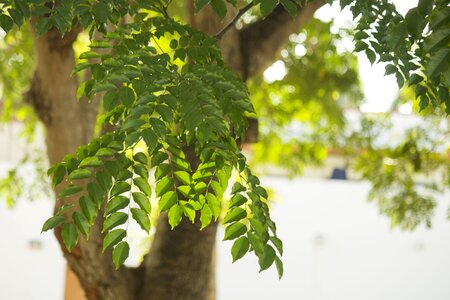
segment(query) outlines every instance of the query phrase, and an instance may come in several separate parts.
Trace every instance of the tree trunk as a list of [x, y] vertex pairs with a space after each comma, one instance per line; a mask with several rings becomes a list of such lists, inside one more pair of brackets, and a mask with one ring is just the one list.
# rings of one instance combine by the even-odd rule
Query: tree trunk
[[[162, 215], [158, 222], [152, 248], [138, 269], [123, 267], [118, 271], [114, 270], [110, 251], [102, 255], [101, 219], [92, 228], [89, 241], [80, 238], [79, 244], [68, 254], [57, 231], [56, 235], [69, 265], [79, 279], [87, 299], [92, 300], [108, 299], [121, 300], [135, 299], [164, 300], [215, 300], [215, 246], [217, 223], [213, 223], [200, 232], [199, 226], [183, 220], [176, 229], [171, 230], [168, 224], [166, 215]], [[46, 129], [46, 141], [49, 160], [51, 164], [61, 161], [66, 154], [74, 152], [78, 146], [89, 142], [92, 137], [98, 108], [97, 102], [76, 101], [77, 77], [71, 75], [74, 65], [74, 53], [72, 47], [79, 31], [75, 29], [61, 38], [55, 28], [35, 40], [37, 63], [29, 92], [25, 95], [26, 101], [32, 105]], [[277, 9], [264, 20], [248, 26], [243, 30], [231, 29], [223, 37], [220, 42], [225, 62], [245, 80], [266, 66], [278, 53], [283, 44], [287, 41], [290, 33], [297, 31], [304, 22], [311, 17], [314, 11], [323, 4], [324, 0], [317, 0], [299, 9], [298, 17], [292, 20], [283, 10]], [[199, 29], [210, 34], [216, 33], [224, 26], [209, 8], [197, 16], [190, 14], [192, 24]], [[57, 201], [55, 209], [66, 203], [74, 202], [79, 199], [69, 197], [63, 202]], [[189, 0], [188, 7], [192, 8], [192, 1]], [[234, 15], [231, 11], [228, 20]], [[190, 162], [196, 161], [194, 156]]]

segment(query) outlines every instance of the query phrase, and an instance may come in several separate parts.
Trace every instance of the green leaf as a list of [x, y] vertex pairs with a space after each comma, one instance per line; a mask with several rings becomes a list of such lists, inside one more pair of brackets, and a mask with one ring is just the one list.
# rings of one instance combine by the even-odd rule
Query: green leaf
[[432, 55], [427, 63], [425, 68], [425, 72], [429, 78], [433, 78], [437, 76], [442, 72], [448, 68], [450, 59], [450, 48], [445, 48], [447, 49], [442, 49]]
[[81, 187], [77, 185], [72, 184], [67, 186], [58, 194], [58, 198], [62, 198], [70, 196], [79, 192], [83, 190], [82, 187]]
[[140, 127], [146, 123], [144, 120], [140, 119], [129, 119], [124, 123], [123, 123], [121, 127], [120, 126], [121, 131], [131, 131], [136, 129]]
[[65, 216], [57, 215], [50, 218], [44, 223], [42, 228], [41, 233], [49, 230], [54, 228], [59, 225], [65, 222], [66, 220]]
[[270, 236], [270, 239], [275, 246], [276, 248], [280, 254], [281, 255], [283, 255], [283, 244], [281, 240], [277, 237], [276, 236], [272, 236], [271, 238]]
[[257, 235], [261, 237], [265, 235], [267, 232], [265, 226], [258, 220], [254, 218], [253, 217], [250, 221], [251, 226], [255, 231]]
[[147, 163], [147, 157], [144, 153], [140, 152], [139, 152], [137, 153], [133, 156], [133, 158], [134, 160], [141, 163], [142, 164], [146, 165]]
[[191, 182], [192, 181], [189, 173], [185, 171], [175, 171], [174, 174], [180, 182], [184, 183], [185, 184], [189, 185]]
[[260, 266], [260, 272], [267, 269], [268, 268], [272, 265], [276, 257], [276, 254], [274, 249], [269, 245], [265, 245], [264, 248], [262, 256], [260, 257], [258, 262]]
[[83, 195], [79, 200], [79, 204], [82, 211], [85, 216], [91, 224], [95, 221], [94, 220], [98, 213], [98, 211], [95, 204], [91, 199], [89, 196]]
[[262, 187], [260, 186], [258, 186], [254, 188], [254, 192], [264, 198], [267, 199], [268, 197], [267, 191]]
[[397, 68], [392, 64], [389, 64], [385, 66], [385, 75], [388, 75], [393, 74], [397, 72]]
[[237, 221], [238, 221], [246, 217], [247, 216], [247, 212], [242, 208], [238, 207], [232, 207], [227, 213], [223, 220], [223, 224], [231, 223]]
[[125, 106], [131, 108], [135, 100], [135, 96], [134, 92], [131, 88], [127, 87], [121, 87], [119, 90], [119, 94], [118, 96], [119, 98]]
[[77, 244], [78, 240], [78, 236], [76, 228], [74, 224], [72, 223], [67, 223], [63, 225], [63, 226], [61, 234], [63, 241], [66, 247], [69, 252], [70, 253], [74, 246]]
[[240, 206], [247, 202], [247, 198], [240, 194], [235, 194], [230, 200], [229, 207], [232, 208], [230, 207]]
[[151, 164], [153, 167], [157, 166], [163, 162], [164, 161], [168, 159], [168, 155], [164, 152], [158, 151], [153, 155], [151, 160]]
[[122, 181], [117, 181], [111, 190], [110, 195], [113, 196], [119, 195], [130, 190], [131, 188], [130, 184], [126, 182]]
[[41, 18], [36, 25], [36, 31], [38, 35], [41, 35], [49, 30], [50, 30], [53, 25], [52, 19], [50, 18]]
[[151, 188], [147, 180], [143, 178], [139, 177], [133, 180], [134, 183], [139, 189], [141, 191], [149, 197], [151, 197], [152, 192], [151, 189]]
[[389, 28], [387, 32], [387, 43], [390, 50], [392, 51], [398, 48], [399, 45], [406, 39], [408, 34], [407, 27], [405, 22], [401, 22], [390, 27]]
[[263, 17], [267, 17], [275, 8], [278, 4], [279, 2], [275, 0], [261, 0], [260, 10]]
[[224, 239], [222, 240], [231, 240], [236, 238], [246, 233], [247, 232], [247, 228], [243, 223], [237, 222], [228, 226], [225, 230]]
[[115, 246], [112, 253], [112, 257], [116, 270], [120, 268], [120, 267], [125, 261], [128, 258], [130, 249], [128, 243], [124, 241], [125, 242], [121, 242]]
[[208, 205], [203, 205], [202, 209], [201, 210], [200, 220], [201, 222], [201, 226], [200, 230], [201, 230], [207, 226], [211, 221], [213, 216], [211, 210]]
[[171, 227], [173, 229], [179, 224], [182, 218], [183, 212], [183, 207], [177, 204], [174, 204], [170, 209], [168, 213], [168, 220]]
[[151, 204], [148, 198], [145, 194], [138, 192], [133, 192], [132, 195], [134, 200], [139, 206], [139, 207], [147, 213], [150, 214], [151, 212]]
[[241, 258], [248, 252], [250, 245], [248, 239], [245, 237], [239, 237], [234, 243], [231, 249], [232, 259], [233, 257], [233, 263], [237, 260]]
[[133, 169], [134, 173], [143, 178], [146, 180], [148, 180], [149, 175], [148, 170], [146, 166], [141, 164], [135, 164], [133, 167]]
[[103, 241], [103, 253], [107, 248], [112, 247], [121, 241], [126, 235], [126, 230], [122, 229], [115, 229], [117, 230], [110, 231], [105, 237]]
[[56, 215], [62, 215], [69, 210], [75, 207], [75, 205], [70, 203], [66, 204], [65, 204], [60, 207], [56, 213]]
[[207, 203], [212, 213], [215, 220], [219, 217], [221, 210], [221, 203], [219, 199], [213, 194], [211, 193], [207, 193], [206, 198]]
[[280, 279], [282, 278], [284, 271], [283, 264], [281, 260], [277, 257], [275, 257], [275, 263], [277, 270], [279, 278]]
[[88, 238], [90, 230], [90, 225], [88, 220], [82, 213], [78, 212], [74, 212], [72, 216], [72, 218], [79, 231]]
[[409, 80], [408, 83], [410, 86], [413, 85], [420, 83], [424, 79], [423, 77], [419, 75], [414, 73], [414, 74], [411, 75]]
[[104, 222], [103, 225], [102, 233], [110, 229], [125, 223], [128, 219], [128, 215], [126, 213], [120, 212], [114, 212], [107, 217]]
[[368, 48], [368, 47], [367, 43], [366, 43], [362, 41], [358, 41], [355, 43], [355, 47], [354, 51], [357, 52], [359, 52], [364, 50]]
[[165, 211], [169, 210], [172, 206], [176, 204], [178, 200], [177, 194], [173, 191], [169, 191], [162, 196], [159, 201], [159, 212]]
[[131, 208], [132, 217], [133, 217], [143, 230], [149, 233], [150, 227], [150, 220], [148, 215], [144, 210], [137, 208]]
[[119, 195], [111, 198], [106, 205], [104, 213], [105, 216], [112, 213], [122, 209], [128, 206], [129, 204], [129, 200], [127, 197]]
[[104, 197], [103, 191], [100, 186], [96, 183], [95, 182], [91, 182], [87, 184], [87, 188], [89, 195], [93, 201], [94, 200], [97, 204], [97, 207], [100, 208], [102, 204]]
[[84, 179], [88, 178], [92, 176], [92, 172], [87, 169], [82, 168], [74, 170], [69, 176], [69, 179], [73, 180], [80, 179]]
[[160, 163], [156, 169], [155, 174], [155, 180], [158, 181], [167, 175], [171, 171], [171, 167], [170, 165], [166, 163], [162, 163], [161, 165]]
[[4, 14], [1, 14], [0, 17], [0, 27], [7, 33], [11, 30], [14, 24], [13, 20], [8, 16]]
[[53, 188], [60, 183], [61, 183], [66, 173], [66, 169], [63, 165], [59, 164], [60, 165], [57, 165], [53, 172], [52, 183]]
[[92, 51], [88, 51], [83, 53], [79, 56], [79, 59], [88, 59], [97, 58], [101, 56], [99, 53]]
[[282, 5], [285, 9], [290, 15], [291, 17], [295, 17], [297, 14], [298, 7], [293, 1], [289, 0], [282, 0], [280, 1]]
[[174, 182], [172, 178], [168, 177], [165, 177], [160, 180], [157, 183], [155, 187], [155, 192], [157, 197], [159, 197], [166, 193], [168, 191], [173, 189], [174, 187]]
[[239, 192], [246, 191], [246, 187], [244, 187], [241, 183], [237, 182], [235, 182], [232, 188], [231, 194], [235, 194]]
[[178, 41], [176, 39], [172, 39], [169, 44], [169, 47], [172, 49], [176, 49], [178, 46]]
[[447, 29], [441, 29], [431, 33], [426, 39], [424, 43], [424, 48], [425, 52], [430, 53], [440, 49], [448, 49], [448, 44], [450, 41], [450, 28], [445, 28]]
[[227, 8], [223, 0], [211, 0], [210, 3], [213, 9], [221, 19], [224, 19], [227, 13]]
[[94, 157], [88, 157], [84, 159], [81, 161], [79, 166], [82, 167], [98, 167], [104, 164], [103, 163], [98, 157], [92, 156]]
[[156, 147], [158, 142], [158, 138], [154, 132], [154, 131], [149, 128], [142, 130], [142, 136], [149, 150], [149, 153], [153, 152], [153, 151]]
[[205, 6], [210, 3], [211, 0], [195, 0], [195, 8], [196, 12], [198, 12]]

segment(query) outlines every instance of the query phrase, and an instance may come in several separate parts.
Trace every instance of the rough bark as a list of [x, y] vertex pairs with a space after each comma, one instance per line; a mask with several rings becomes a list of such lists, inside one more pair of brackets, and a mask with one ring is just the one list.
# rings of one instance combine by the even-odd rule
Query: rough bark
[[[212, 224], [200, 232], [198, 225], [183, 221], [175, 230], [171, 230], [167, 221], [167, 216], [162, 215], [159, 220], [152, 248], [139, 269], [122, 268], [115, 272], [109, 253], [101, 254], [102, 236], [100, 232], [101, 220], [93, 227], [89, 242], [80, 238], [79, 245], [68, 254], [60, 239], [59, 231], [56, 233], [69, 264], [79, 278], [87, 298], [97, 300], [102, 299], [197, 300], [215, 300], [215, 266], [214, 251], [217, 223]], [[60, 161], [66, 154], [74, 152], [79, 145], [88, 143], [92, 136], [97, 112], [97, 104], [76, 101], [76, 92], [78, 84], [76, 76], [70, 76], [74, 66], [74, 56], [72, 45], [78, 33], [76, 29], [61, 38], [55, 29], [36, 39], [37, 64], [30, 90], [26, 95], [26, 99], [33, 107], [46, 128], [46, 141], [49, 159], [52, 164]], [[297, 31], [304, 22], [311, 17], [314, 11], [323, 4], [323, 0], [317, 0], [299, 10], [298, 18], [292, 19], [278, 7], [266, 20], [254, 23], [241, 30], [233, 28], [226, 33], [219, 42], [223, 52], [224, 59], [228, 65], [245, 79], [253, 75], [271, 62], [288, 38], [290, 33]], [[191, 21], [194, 26], [212, 35], [220, 31], [223, 25], [209, 8], [197, 16], [192, 16]], [[78, 199], [68, 198], [67, 202], [74, 202]], [[228, 19], [234, 17], [231, 9]], [[64, 203], [58, 202], [56, 208]]]
[[[75, 97], [78, 84], [76, 76], [71, 76], [74, 66], [74, 54], [72, 45], [79, 32], [75, 29], [62, 38], [56, 30], [52, 30], [44, 35], [35, 38], [36, 59], [36, 67], [29, 92], [25, 95], [26, 101], [32, 105], [46, 129], [46, 143], [49, 160], [51, 164], [61, 161], [66, 154], [74, 152], [78, 146], [89, 142], [92, 136], [97, 112], [96, 103], [78, 102]], [[66, 258], [71, 268], [76, 272], [89, 299], [111, 299], [115, 297], [122, 299], [133, 299], [130, 292], [131, 285], [125, 279], [129, 276], [124, 276], [124, 272], [115, 272], [110, 255], [102, 255], [101, 244], [100, 224], [95, 224], [89, 242], [80, 239], [79, 245], [69, 254], [60, 240], [60, 234], [57, 230], [56, 234]], [[68, 198], [63, 202], [57, 201], [55, 209], [63, 204], [77, 201], [77, 198]]]

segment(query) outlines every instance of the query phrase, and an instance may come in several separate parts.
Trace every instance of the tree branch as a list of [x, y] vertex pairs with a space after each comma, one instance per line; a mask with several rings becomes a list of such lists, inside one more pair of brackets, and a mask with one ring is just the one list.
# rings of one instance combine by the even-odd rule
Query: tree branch
[[314, 0], [302, 5], [299, 9], [296, 17], [292, 18], [284, 8], [280, 5], [266, 18], [251, 24], [239, 31], [239, 42], [242, 55], [242, 66], [243, 64], [242, 74], [243, 80], [252, 76], [262, 69], [270, 65], [278, 54], [281, 49], [289, 39], [290, 34], [296, 32], [313, 17], [315, 11], [325, 4], [325, 0]]
[[236, 24], [236, 22], [240, 19], [242, 15], [254, 6], [254, 4], [255, 3], [251, 2], [244, 7], [240, 9], [234, 18], [222, 29], [215, 35], [216, 40], [220, 40], [225, 33]]

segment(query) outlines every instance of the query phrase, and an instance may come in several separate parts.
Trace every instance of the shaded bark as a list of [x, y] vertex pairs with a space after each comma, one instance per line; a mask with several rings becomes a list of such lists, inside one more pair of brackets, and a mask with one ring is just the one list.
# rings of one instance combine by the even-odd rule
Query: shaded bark
[[[118, 271], [114, 270], [110, 252], [102, 254], [101, 218], [98, 218], [92, 230], [89, 241], [80, 238], [79, 245], [68, 254], [57, 230], [56, 234], [69, 264], [79, 279], [88, 299], [133, 299], [166, 300], [176, 299], [195, 300], [215, 300], [215, 246], [217, 223], [213, 223], [200, 232], [198, 224], [192, 224], [185, 220], [174, 230], [170, 229], [166, 215], [162, 215], [158, 222], [152, 248], [139, 269], [122, 268]], [[98, 108], [96, 103], [76, 102], [76, 93], [78, 85], [76, 76], [70, 76], [74, 66], [74, 55], [72, 44], [79, 33], [76, 28], [62, 39], [55, 29], [36, 39], [36, 47], [37, 63], [30, 90], [26, 95], [26, 99], [33, 107], [46, 129], [46, 142], [49, 159], [52, 164], [61, 161], [66, 154], [74, 152], [78, 146], [89, 142], [92, 137]], [[252, 24], [241, 30], [232, 27], [219, 41], [225, 62], [245, 80], [269, 64], [287, 41], [290, 34], [298, 30], [312, 15], [315, 10], [323, 4], [323, 0], [317, 0], [299, 10], [298, 18], [292, 19], [278, 7], [267, 19]], [[198, 15], [191, 18], [192, 24], [199, 29], [212, 35], [220, 31], [224, 24], [215, 15], [210, 8], [206, 8]], [[55, 209], [65, 203], [75, 203], [78, 199], [69, 197], [64, 202], [58, 201]], [[235, 11], [231, 9], [226, 21], [234, 16]], [[195, 162], [196, 158], [191, 156], [190, 161]]]

